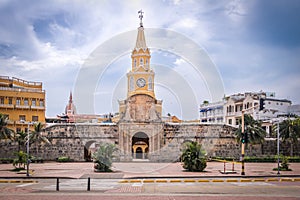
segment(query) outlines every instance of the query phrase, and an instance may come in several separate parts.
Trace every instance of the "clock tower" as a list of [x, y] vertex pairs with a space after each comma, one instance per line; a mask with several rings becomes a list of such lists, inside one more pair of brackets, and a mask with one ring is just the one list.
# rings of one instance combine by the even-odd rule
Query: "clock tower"
[[146, 94], [154, 98], [155, 98], [154, 89], [154, 73], [153, 71], [150, 67], [150, 59], [151, 57], [149, 48], [147, 47], [144, 33], [144, 29], [142, 21], [143, 15], [142, 11], [141, 11], [139, 16], [140, 20], [140, 26], [138, 30], [137, 38], [135, 47], [132, 52], [131, 56], [132, 62], [132, 66], [130, 72], [127, 73], [128, 83], [128, 87], [127, 98], [137, 94]]
[[140, 25], [138, 29], [137, 37], [135, 46], [131, 54], [131, 68], [127, 75], [127, 99], [119, 102], [120, 121], [137, 121], [141, 122], [148, 121], [161, 121], [162, 101], [156, 100], [155, 96], [154, 87], [154, 78], [155, 74], [150, 65], [150, 61], [151, 57], [149, 48], [147, 48], [142, 19], [143, 17], [143, 12], [139, 10]]

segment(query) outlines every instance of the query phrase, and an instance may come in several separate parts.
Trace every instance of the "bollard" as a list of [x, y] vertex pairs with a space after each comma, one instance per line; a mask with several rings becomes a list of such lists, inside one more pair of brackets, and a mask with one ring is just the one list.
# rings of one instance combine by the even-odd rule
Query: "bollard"
[[88, 191], [90, 191], [90, 177], [88, 177], [87, 192]]
[[224, 160], [224, 175], [226, 172], [226, 165], [225, 167], [226, 163]]
[[56, 191], [59, 191], [59, 178], [57, 178], [56, 185]]
[[234, 172], [234, 160], [232, 163], [232, 172]]

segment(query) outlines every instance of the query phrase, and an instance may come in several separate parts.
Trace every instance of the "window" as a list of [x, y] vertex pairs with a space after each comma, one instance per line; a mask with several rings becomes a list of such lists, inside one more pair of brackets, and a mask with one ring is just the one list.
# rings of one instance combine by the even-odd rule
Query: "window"
[[137, 62], [135, 58], [134, 61], [134, 69], [136, 69]]
[[232, 119], [229, 119], [228, 122], [228, 124], [232, 124]]
[[144, 65], [143, 58], [141, 58], [140, 61], [140, 65], [143, 66]]
[[16, 132], [21, 132], [21, 128], [16, 128]]
[[19, 99], [21, 98], [17, 98], [16, 101], [16, 105], [20, 105], [21, 100]]
[[9, 98], [8, 101], [9, 99], [8, 104], [11, 105], [12, 105], [12, 98], [10, 96]]
[[19, 115], [19, 121], [26, 121], [26, 116], [24, 115]]
[[34, 122], [38, 121], [38, 116], [32, 116], [32, 121], [36, 121]]
[[39, 105], [40, 107], [44, 107], [44, 101], [42, 100], [40, 100]]
[[32, 106], [36, 106], [36, 99], [32, 99]]
[[0, 104], [4, 104], [4, 97], [0, 97]]
[[27, 106], [28, 106], [28, 99], [26, 99], [28, 98], [24, 99], [24, 105]]

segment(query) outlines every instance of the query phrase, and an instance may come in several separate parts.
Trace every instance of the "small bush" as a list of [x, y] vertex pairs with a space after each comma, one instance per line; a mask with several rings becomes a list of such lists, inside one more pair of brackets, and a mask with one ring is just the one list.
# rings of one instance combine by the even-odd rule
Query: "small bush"
[[202, 150], [201, 144], [199, 144], [196, 142], [188, 142], [190, 143], [186, 143], [184, 150], [183, 148], [182, 156], [183, 168], [189, 171], [200, 171], [198, 172], [204, 171], [207, 165], [206, 161], [205, 152], [206, 151]]
[[57, 158], [57, 162], [73, 162], [73, 159], [68, 158], [70, 157], [60, 156], [62, 157]]

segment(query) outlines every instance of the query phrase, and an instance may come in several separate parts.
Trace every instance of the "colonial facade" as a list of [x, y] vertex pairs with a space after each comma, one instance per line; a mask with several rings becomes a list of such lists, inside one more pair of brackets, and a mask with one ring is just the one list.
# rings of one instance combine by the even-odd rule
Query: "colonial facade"
[[30, 129], [33, 129], [33, 122], [45, 122], [45, 92], [43, 89], [41, 82], [36, 82], [26, 81], [18, 78], [12, 77], [12, 78], [5, 76], [0, 76], [0, 113], [8, 116], [8, 127], [15, 131], [27, 131], [28, 124], [30, 125]]

